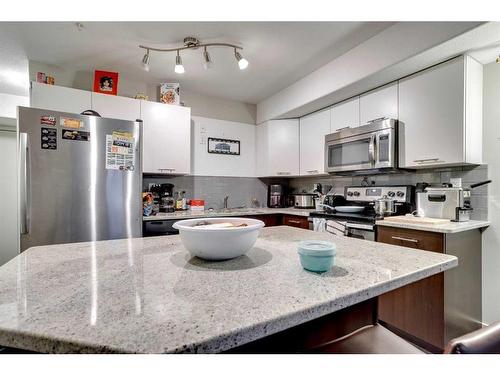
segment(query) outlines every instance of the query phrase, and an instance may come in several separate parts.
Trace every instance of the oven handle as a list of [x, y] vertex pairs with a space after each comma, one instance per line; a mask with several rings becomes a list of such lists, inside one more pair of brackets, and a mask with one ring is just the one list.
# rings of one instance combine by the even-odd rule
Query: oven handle
[[370, 224], [352, 223], [346, 223], [346, 228], [349, 229], [349, 228], [366, 230], [373, 231], [374, 231], [374, 226]]

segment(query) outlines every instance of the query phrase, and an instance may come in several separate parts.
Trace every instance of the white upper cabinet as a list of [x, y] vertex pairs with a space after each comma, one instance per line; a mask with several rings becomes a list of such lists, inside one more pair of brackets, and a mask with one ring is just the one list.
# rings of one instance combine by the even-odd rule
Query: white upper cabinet
[[482, 153], [482, 65], [469, 57], [461, 56], [406, 78], [399, 82], [399, 114], [400, 126], [399, 149], [399, 161], [400, 167], [411, 168], [433, 168], [441, 166], [455, 166], [481, 163]]
[[140, 101], [132, 98], [111, 95], [92, 92], [92, 109], [100, 114], [102, 117], [134, 121], [140, 118]]
[[331, 107], [331, 133], [335, 132], [343, 128], [350, 127], [356, 127], [360, 125], [360, 101], [359, 97], [355, 97], [355, 98], [342, 102]]
[[160, 174], [189, 174], [191, 170], [191, 108], [147, 101], [141, 101], [141, 118], [143, 121], [143, 173]]
[[360, 96], [360, 124], [363, 125], [372, 120], [384, 117], [398, 119], [398, 83], [396, 82], [371, 91]]
[[296, 118], [289, 120], [272, 120], [257, 126], [257, 169], [259, 176], [280, 176], [282, 177], [299, 175], [299, 122]]
[[92, 108], [91, 92], [89, 91], [81, 90], [59, 86], [45, 84], [43, 83], [31, 82], [30, 99], [30, 106], [34, 108], [50, 109], [50, 110], [73, 113], [79, 113]]
[[325, 135], [330, 134], [330, 109], [326, 109], [301, 118], [300, 119], [300, 175], [311, 175], [326, 174], [324, 170], [324, 153]]

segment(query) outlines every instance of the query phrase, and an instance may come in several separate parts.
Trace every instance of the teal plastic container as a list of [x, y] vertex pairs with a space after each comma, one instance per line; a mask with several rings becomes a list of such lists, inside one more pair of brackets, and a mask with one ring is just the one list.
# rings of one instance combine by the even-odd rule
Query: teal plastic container
[[335, 263], [336, 247], [334, 243], [328, 241], [308, 240], [299, 242], [298, 251], [302, 267], [307, 270], [320, 273], [329, 271]]

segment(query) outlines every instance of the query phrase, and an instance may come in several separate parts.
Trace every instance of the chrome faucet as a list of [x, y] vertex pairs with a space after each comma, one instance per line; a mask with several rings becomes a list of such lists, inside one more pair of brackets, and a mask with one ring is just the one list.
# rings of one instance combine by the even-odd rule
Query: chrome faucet
[[223, 208], [226, 209], [228, 208], [228, 200], [229, 196], [226, 195], [224, 198]]

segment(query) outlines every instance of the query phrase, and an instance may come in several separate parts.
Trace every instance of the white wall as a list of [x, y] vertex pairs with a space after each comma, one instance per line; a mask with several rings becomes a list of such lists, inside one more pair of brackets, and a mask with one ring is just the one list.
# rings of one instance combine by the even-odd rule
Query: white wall
[[18, 221], [17, 192], [17, 173], [16, 150], [16, 132], [3, 130], [0, 124], [0, 224], [0, 266], [14, 257], [18, 254], [18, 229], [17, 225]]
[[487, 324], [500, 320], [500, 64], [492, 63], [484, 66], [483, 73], [483, 162], [488, 165], [488, 174], [492, 182], [489, 186], [488, 208], [489, 218], [491, 225], [483, 234], [483, 306], [483, 322]]
[[[220, 120], [216, 119], [196, 116], [192, 116], [193, 127], [192, 146], [192, 174], [199, 176], [232, 176], [255, 177], [255, 146], [256, 126], [252, 124]], [[211, 154], [207, 152], [207, 141], [208, 137], [232, 139], [240, 140], [240, 155], [227, 155]]]
[[[246, 123], [256, 124], [256, 105], [204, 95], [183, 90], [181, 85], [181, 100], [186, 106], [191, 107], [191, 111], [192, 115]], [[35, 81], [37, 72], [40, 71], [55, 77], [55, 83], [56, 85], [92, 91], [93, 83], [93, 72], [73, 70], [71, 66], [53, 65], [46, 64], [34, 61], [29, 61], [30, 80]], [[150, 101], [159, 101], [159, 84], [149, 84], [145, 82], [132, 79], [120, 74], [118, 89], [118, 96], [134, 97], [138, 92], [142, 92], [149, 96]]]

